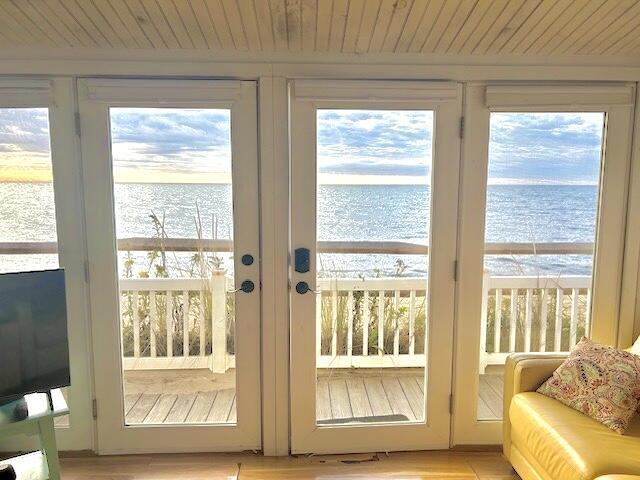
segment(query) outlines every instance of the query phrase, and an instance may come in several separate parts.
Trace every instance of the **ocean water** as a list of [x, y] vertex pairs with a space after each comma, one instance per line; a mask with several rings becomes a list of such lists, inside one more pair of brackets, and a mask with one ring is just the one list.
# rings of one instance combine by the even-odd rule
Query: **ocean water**
[[[319, 240], [395, 240], [428, 244], [431, 193], [428, 186], [404, 185], [321, 185], [318, 191], [317, 214], [317, 234]], [[598, 190], [595, 186], [531, 185], [494, 185], [488, 187], [486, 242], [594, 242]], [[197, 238], [196, 222], [199, 218], [205, 238], [232, 238], [233, 232], [231, 187], [227, 185], [197, 184], [118, 184], [114, 187], [117, 237], [153, 237], [158, 235], [150, 216], [155, 215], [162, 222], [165, 233], [171, 237]], [[45, 183], [0, 183], [0, 241], [51, 241], [56, 239], [52, 187]], [[403, 275], [420, 276], [427, 273], [428, 258], [420, 255], [346, 255], [322, 254], [318, 260], [324, 276], [389, 276], [399, 272]], [[585, 255], [495, 256], [485, 256], [485, 266], [494, 274], [525, 274], [590, 275], [592, 258]], [[55, 266], [55, 256], [5, 256], [0, 256], [0, 270], [30, 269]], [[134, 255], [134, 275], [148, 267], [148, 257], [142, 253]], [[189, 262], [189, 254], [175, 255], [176, 262]], [[225, 258], [228, 268], [232, 268], [230, 258]]]

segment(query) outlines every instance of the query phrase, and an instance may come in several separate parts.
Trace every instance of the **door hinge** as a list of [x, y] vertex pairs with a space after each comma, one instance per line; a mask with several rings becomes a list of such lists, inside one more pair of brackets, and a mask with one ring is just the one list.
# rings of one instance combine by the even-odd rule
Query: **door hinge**
[[454, 260], [453, 265], [453, 278], [454, 282], [457, 282], [458, 278], [458, 261], [456, 260]]
[[78, 137], [82, 136], [81, 135], [80, 112], [75, 112], [74, 116], [75, 126], [75, 132]]
[[464, 138], [465, 122], [465, 118], [463, 115], [461, 118], [460, 116], [459, 135], [461, 139]]
[[92, 401], [92, 416], [95, 420], [96, 419], [98, 415], [97, 401], [98, 400], [94, 399]]
[[89, 265], [88, 261], [85, 261], [84, 264], [84, 269], [85, 283], [89, 285], [90, 275]]
[[452, 414], [453, 414], [454, 402], [454, 395], [452, 394], [450, 394], [449, 399], [449, 413]]

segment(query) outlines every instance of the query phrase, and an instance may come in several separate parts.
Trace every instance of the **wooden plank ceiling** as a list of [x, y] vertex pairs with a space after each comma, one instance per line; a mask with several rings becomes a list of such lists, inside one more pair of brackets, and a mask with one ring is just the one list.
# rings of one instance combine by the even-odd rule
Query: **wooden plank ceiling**
[[404, 53], [482, 55], [640, 55], [640, 0], [0, 0], [0, 48], [38, 47], [126, 49], [175, 49], [256, 52]]

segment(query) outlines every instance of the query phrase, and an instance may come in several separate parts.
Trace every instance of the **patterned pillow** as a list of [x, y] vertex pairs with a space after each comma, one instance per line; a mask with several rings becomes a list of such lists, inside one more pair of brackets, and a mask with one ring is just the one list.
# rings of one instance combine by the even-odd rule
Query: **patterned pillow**
[[640, 356], [596, 343], [584, 337], [572, 351], [567, 359], [537, 391], [589, 416], [620, 434], [624, 433], [640, 402]]

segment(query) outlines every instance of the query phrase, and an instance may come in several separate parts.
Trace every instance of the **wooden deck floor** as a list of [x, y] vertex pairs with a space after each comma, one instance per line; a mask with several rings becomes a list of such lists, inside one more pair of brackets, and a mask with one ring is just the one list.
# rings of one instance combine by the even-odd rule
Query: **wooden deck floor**
[[490, 374], [480, 375], [478, 406], [478, 419], [483, 420], [501, 420], [503, 417], [503, 402], [504, 380], [502, 375]]
[[[317, 420], [322, 423], [347, 423], [351, 421], [421, 421], [424, 400], [423, 376], [404, 372], [331, 372], [318, 378]], [[218, 390], [183, 393], [174, 391], [163, 392], [161, 384], [158, 389], [125, 395], [125, 416], [127, 424], [236, 423], [236, 396], [234, 388], [223, 388]], [[500, 419], [502, 415], [502, 393], [503, 383], [501, 375], [481, 375], [480, 380], [480, 396], [478, 400], [478, 415], [480, 419]]]
[[127, 424], [156, 424], [163, 423], [167, 424], [184, 423], [236, 423], [236, 396], [235, 389], [223, 389], [216, 391], [181, 394], [169, 393], [142, 393], [125, 395], [125, 418]]

